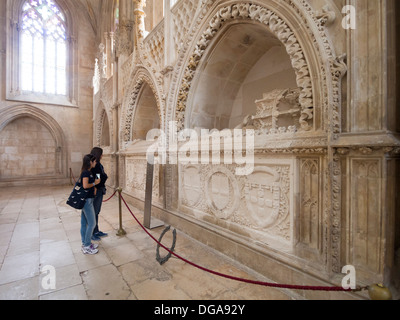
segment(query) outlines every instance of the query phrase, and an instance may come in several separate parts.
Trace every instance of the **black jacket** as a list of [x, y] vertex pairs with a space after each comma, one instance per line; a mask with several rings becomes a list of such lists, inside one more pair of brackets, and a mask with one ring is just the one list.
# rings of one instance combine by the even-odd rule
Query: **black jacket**
[[107, 174], [105, 173], [103, 165], [101, 163], [97, 163], [96, 167], [92, 169], [92, 173], [95, 178], [96, 179], [97, 179], [96, 175], [99, 174], [100, 174], [100, 178], [101, 180], [100, 184], [96, 185], [96, 187], [98, 190], [105, 189], [105, 185], [108, 178]]

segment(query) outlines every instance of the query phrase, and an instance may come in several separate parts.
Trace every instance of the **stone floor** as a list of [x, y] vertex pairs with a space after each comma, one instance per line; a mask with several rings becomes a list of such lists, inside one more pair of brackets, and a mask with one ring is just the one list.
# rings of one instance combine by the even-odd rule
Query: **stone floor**
[[[116, 235], [119, 226], [118, 209], [118, 201], [116, 197], [104, 204], [99, 223], [101, 230], [110, 234], [99, 243], [100, 251], [96, 256], [86, 256], [81, 253], [80, 224], [80, 213], [64, 204], [72, 186], [38, 188], [29, 187], [0, 189], [0, 300], [104, 300], [270, 300], [274, 299], [285, 300], [298, 298], [293, 292], [257, 286], [225, 279], [206, 273], [187, 264], [176, 258], [172, 258], [162, 266], [156, 261], [156, 243], [142, 230], [129, 213], [127, 209], [123, 207], [123, 226], [128, 235], [121, 237]], [[268, 280], [187, 236], [182, 231], [177, 230], [176, 252], [187, 259], [204, 267], [223, 273], [239, 277], [264, 281]], [[172, 242], [172, 232], [167, 232], [162, 244], [170, 246]], [[158, 239], [164, 228], [149, 231]], [[139, 221], [143, 221], [143, 214], [131, 206]], [[160, 253], [163, 257], [166, 253], [161, 249]]]

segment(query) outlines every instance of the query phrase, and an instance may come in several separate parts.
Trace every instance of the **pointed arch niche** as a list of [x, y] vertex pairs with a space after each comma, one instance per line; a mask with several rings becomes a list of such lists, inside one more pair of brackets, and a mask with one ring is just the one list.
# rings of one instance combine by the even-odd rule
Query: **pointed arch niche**
[[288, 88], [297, 89], [296, 74], [291, 64], [291, 60], [284, 46], [280, 40], [260, 24], [249, 22], [235, 22], [225, 26], [209, 46], [200, 63], [189, 94], [185, 126], [191, 128], [202, 128], [222, 130], [226, 128], [232, 129], [239, 125], [248, 114], [256, 115], [256, 101], [262, 99], [265, 94], [277, 89], [283, 90]]
[[[119, 183], [123, 188], [127, 195], [134, 199], [145, 200], [146, 175], [147, 161], [146, 155], [149, 148], [153, 143], [153, 141], [147, 141], [147, 133], [153, 129], [162, 130], [162, 116], [160, 110], [160, 104], [155, 86], [149, 77], [146, 71], [140, 70], [137, 75], [136, 79], [132, 82], [133, 86], [129, 94], [125, 98], [129, 101], [122, 110], [121, 133], [122, 145], [123, 149], [119, 151], [122, 158], [120, 170], [121, 174]], [[161, 206], [163, 202], [163, 186], [164, 184], [162, 166], [157, 164], [154, 168], [153, 187], [153, 201]]]
[[120, 130], [120, 137], [122, 144], [134, 141], [134, 142], [146, 140], [147, 132], [153, 129], [162, 129], [163, 119], [161, 101], [160, 95], [158, 90], [147, 70], [140, 69], [136, 72], [131, 72], [136, 75], [132, 82], [130, 89], [124, 98], [121, 117]]
[[103, 103], [101, 101], [97, 112], [96, 113], [96, 131], [95, 144], [99, 146], [106, 147], [112, 146], [111, 145], [111, 132], [110, 130], [111, 126], [107, 112], [105, 107]]
[[145, 82], [144, 82], [138, 97], [138, 103], [135, 112], [132, 128], [132, 140], [146, 140], [147, 133], [153, 129], [160, 129], [160, 121], [157, 104], [157, 101], [151, 87]]
[[[169, 100], [176, 105], [174, 116], [169, 113], [168, 117], [176, 121], [180, 130], [192, 126], [191, 121], [188, 117], [196, 116], [197, 111], [211, 108], [204, 103], [204, 108], [194, 104], [198, 103], [193, 97], [197, 85], [201, 84], [199, 77], [199, 71], [210, 70], [206, 65], [209, 58], [214, 59], [222, 52], [222, 45], [225, 33], [234, 39], [234, 34], [229, 35], [235, 24], [239, 24], [254, 32], [253, 36], [257, 37], [259, 32], [263, 30], [264, 35], [270, 37], [269, 41], [262, 40], [263, 43], [274, 43], [278, 39], [281, 44], [277, 43], [277, 47], [284, 48], [282, 56], [288, 56], [295, 75], [295, 87], [283, 89], [279, 88], [281, 79], [273, 79], [279, 87], [270, 92], [266, 88], [257, 101], [269, 99], [276, 110], [277, 102], [295, 101], [295, 107], [291, 106], [284, 113], [293, 115], [297, 122], [287, 127], [288, 132], [297, 132], [319, 131], [326, 128], [329, 102], [331, 114], [336, 118], [340, 99], [340, 81], [346, 70], [343, 60], [345, 56], [335, 56], [330, 47], [325, 45], [322, 52], [316, 39], [326, 35], [316, 35], [312, 32], [308, 23], [304, 23], [304, 18], [300, 17], [285, 5], [273, 6], [274, 0], [267, 5], [252, 3], [234, 3], [217, 5], [209, 16], [201, 21], [193, 42], [187, 49], [190, 55], [180, 60], [185, 67], [179, 71], [178, 80], [179, 91]], [[201, 119], [206, 122], [213, 119], [217, 124], [212, 126], [229, 127], [234, 125], [234, 120], [231, 113], [227, 122], [226, 108], [218, 106], [222, 110], [216, 113], [217, 117], [230, 124], [218, 124], [220, 120], [215, 118], [213, 112], [208, 119]], [[232, 71], [233, 77], [240, 69], [229, 67], [222, 70], [226, 72]], [[245, 36], [242, 40], [242, 45], [251, 43], [251, 38]], [[225, 55], [232, 55], [232, 49], [227, 43]], [[330, 80], [333, 84], [331, 92], [326, 89]], [[281, 63], [272, 66], [269, 75]], [[234, 110], [233, 116], [238, 115], [240, 108]], [[254, 57], [248, 60], [254, 62], [259, 60]], [[230, 94], [236, 94], [232, 85]], [[219, 84], [218, 88], [225, 88], [223, 84]], [[329, 61], [329, 71], [325, 70]], [[335, 121], [335, 127], [341, 126]], [[256, 117], [265, 115], [261, 112]], [[225, 96], [229, 97], [228, 89]], [[264, 49], [265, 54], [270, 50]], [[252, 55], [256, 52], [251, 49]], [[212, 52], [217, 52], [215, 57]], [[274, 134], [277, 129], [274, 126]]]
[[6, 108], [0, 112], [0, 133], [1, 149], [0, 186], [2, 182], [9, 184], [21, 182], [45, 183], [55, 179], [60, 183], [60, 179], [67, 178], [67, 147], [63, 131], [57, 122], [51, 116], [39, 109], [28, 105], [23, 105]]

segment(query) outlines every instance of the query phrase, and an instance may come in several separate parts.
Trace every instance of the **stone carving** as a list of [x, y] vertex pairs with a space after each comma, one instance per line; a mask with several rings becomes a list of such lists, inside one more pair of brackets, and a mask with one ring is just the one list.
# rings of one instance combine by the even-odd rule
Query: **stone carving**
[[269, 228], [276, 223], [279, 217], [280, 209], [281, 192], [280, 183], [280, 177], [278, 173], [266, 167], [256, 167], [253, 174], [249, 176], [245, 185], [244, 190], [245, 198], [249, 214], [254, 226], [258, 229], [265, 229]]
[[182, 183], [183, 195], [182, 200], [184, 205], [191, 207], [196, 207], [199, 203], [202, 198], [203, 194], [202, 179], [198, 168], [194, 166], [190, 166], [185, 168], [183, 172], [183, 179]]
[[98, 52], [100, 64], [100, 66], [99, 66], [101, 78], [107, 79], [107, 55], [105, 51], [105, 46], [102, 42], [99, 46], [99, 50]]
[[347, 55], [343, 54], [330, 61], [331, 63], [332, 76], [334, 81], [337, 85], [333, 85], [333, 92], [332, 115], [332, 122], [331, 126], [332, 126], [331, 130], [333, 134], [333, 138], [337, 139], [339, 134], [341, 133], [341, 114], [340, 109], [341, 93], [341, 89], [340, 82], [343, 77], [347, 72], [347, 66], [345, 62]]
[[335, 156], [333, 160], [332, 167], [332, 173], [333, 171], [332, 180], [331, 192], [332, 198], [332, 208], [331, 217], [332, 221], [331, 232], [331, 236], [332, 240], [330, 253], [332, 257], [332, 271], [337, 273], [341, 273], [340, 257], [341, 259], [341, 194], [342, 196], [341, 190], [342, 184], [341, 177], [342, 171], [340, 157]]
[[198, 42], [193, 55], [189, 58], [189, 63], [186, 68], [185, 77], [183, 78], [179, 95], [175, 117], [178, 122], [178, 128], [182, 130], [186, 108], [186, 103], [192, 81], [197, 67], [204, 53], [211, 41], [225, 23], [238, 19], [246, 19], [259, 22], [269, 27], [272, 33], [276, 35], [280, 41], [284, 44], [289, 55], [292, 61], [292, 65], [296, 73], [298, 85], [300, 89], [299, 102], [301, 106], [301, 114], [300, 119], [301, 129], [306, 131], [311, 129], [309, 123], [313, 118], [313, 106], [312, 83], [306, 59], [301, 47], [294, 33], [282, 18], [277, 15], [271, 10], [256, 4], [244, 3], [240, 3], [221, 8], [218, 12], [210, 21], [209, 25]]
[[95, 60], [94, 74], [93, 81], [94, 94], [95, 94], [99, 91], [100, 87], [100, 75], [99, 60], [97, 57]]
[[270, 130], [271, 133], [284, 132], [288, 130], [294, 132], [299, 124], [299, 117], [301, 112], [301, 108], [298, 101], [300, 93], [298, 89], [287, 89], [281, 90], [277, 89], [265, 94], [264, 95], [263, 99], [256, 101], [257, 111], [256, 115], [251, 117], [255, 128], [259, 130], [265, 129]]
[[95, 129], [96, 131], [96, 143], [99, 147], [101, 144], [101, 140], [103, 133], [103, 127], [104, 121], [107, 116], [107, 114], [105, 110], [103, 109], [101, 112], [101, 113], [97, 120]]
[[144, 160], [140, 161], [130, 160], [126, 159], [126, 178], [127, 176], [126, 186], [127, 190], [132, 191], [136, 190], [135, 189], [140, 191], [145, 192], [146, 184], [146, 174], [147, 162]]
[[300, 215], [299, 219], [300, 221], [299, 240], [310, 248], [315, 249], [320, 249], [320, 226], [321, 224], [319, 210], [319, 160], [312, 158], [310, 159], [302, 159], [300, 162]]
[[114, 34], [114, 38], [116, 50], [117, 55], [124, 55], [128, 56], [132, 51], [132, 47], [131, 34], [133, 29], [134, 23], [134, 21], [125, 19], [120, 22], [117, 29]]
[[336, 16], [335, 12], [331, 10], [329, 5], [325, 5], [320, 12], [317, 12], [317, 19], [320, 21], [321, 25], [328, 26], [332, 24], [336, 20]]
[[183, 43], [184, 39], [189, 31], [190, 26], [193, 22], [194, 15], [195, 15], [198, 4], [198, 0], [190, 0], [186, 1], [182, 1], [177, 4], [172, 10], [173, 16], [173, 23], [175, 34], [174, 40], [175, 42], [175, 49], [178, 53], [183, 47]]
[[146, 6], [146, 1], [144, 0], [134, 0], [135, 6], [134, 15], [135, 13], [136, 25], [137, 38], [142, 39], [147, 35], [147, 33], [145, 29], [145, 21], [144, 19], [146, 15], [144, 11], [144, 10]]
[[[146, 187], [147, 161], [146, 159], [138, 159], [126, 158], [126, 190], [130, 192], [135, 193], [140, 197], [144, 198]], [[154, 166], [153, 185], [153, 196], [156, 201], [159, 196], [159, 166]]]
[[153, 69], [155, 67], [159, 70], [163, 69], [164, 61], [164, 28], [162, 23], [144, 40], [144, 44], [145, 52], [143, 53], [144, 57], [148, 57], [151, 58], [152, 62], [150, 65]]
[[240, 198], [239, 189], [236, 178], [232, 172], [223, 166], [217, 166], [215, 167], [210, 167], [210, 170], [206, 176], [205, 181], [206, 200], [209, 208], [214, 215], [218, 218], [228, 220], [233, 213], [238, 208]]
[[202, 212], [207, 215], [212, 215], [219, 219], [237, 224], [258, 232], [262, 235], [276, 238], [286, 242], [291, 240], [290, 207], [290, 166], [279, 165], [263, 166], [256, 167], [253, 173], [246, 177], [239, 177], [234, 175], [235, 165], [220, 165], [214, 166], [210, 164], [201, 166], [190, 165], [182, 166], [180, 170], [181, 174], [180, 185], [180, 203], [188, 209]]
[[382, 190], [381, 185], [382, 177], [381, 172], [382, 164], [380, 160], [370, 159], [353, 159], [351, 162], [352, 173], [351, 182], [351, 204], [350, 208], [351, 212], [351, 217], [349, 224], [351, 229], [350, 238], [347, 244], [349, 248], [347, 252], [351, 252], [350, 262], [359, 268], [369, 272], [372, 278], [378, 273], [381, 267], [380, 255], [381, 245], [380, 237], [383, 231], [381, 209]]
[[134, 84], [133, 90], [131, 91], [129, 101], [127, 106], [124, 110], [124, 115], [121, 119], [125, 119], [121, 127], [122, 133], [121, 137], [123, 142], [128, 142], [132, 140], [132, 134], [133, 128], [132, 128], [134, 113], [135, 115], [135, 111], [138, 101], [138, 97], [141, 90], [145, 82], [151, 87], [156, 99], [157, 103], [158, 113], [160, 117], [160, 123], [163, 123], [162, 119], [161, 104], [158, 94], [156, 94], [158, 88], [154, 84], [150, 76], [146, 73], [139, 73], [136, 81]]

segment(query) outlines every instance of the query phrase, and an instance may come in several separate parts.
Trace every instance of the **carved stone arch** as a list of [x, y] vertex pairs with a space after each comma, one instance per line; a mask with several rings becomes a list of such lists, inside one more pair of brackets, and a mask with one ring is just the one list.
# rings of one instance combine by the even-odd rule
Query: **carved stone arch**
[[30, 117], [39, 122], [47, 128], [53, 137], [56, 144], [57, 159], [56, 168], [56, 173], [63, 177], [68, 177], [67, 166], [67, 153], [68, 155], [67, 145], [63, 130], [60, 126], [57, 121], [48, 114], [40, 109], [29, 105], [18, 105], [14, 106], [8, 107], [0, 111], [0, 132], [9, 124], [15, 120], [24, 117]]
[[[112, 123], [110, 122], [111, 116], [104, 105], [104, 104], [101, 100], [96, 111], [95, 118], [94, 116], [95, 134], [95, 143], [98, 147], [99, 146], [103, 145], [102, 140], [102, 138], [104, 134], [108, 134], [110, 143], [112, 139], [112, 133], [111, 129], [112, 127]], [[108, 132], [104, 132], [104, 131], [107, 127], [109, 127], [108, 128]], [[107, 125], [105, 127], [105, 121], [107, 121], [108, 126]]]
[[278, 1], [274, 0], [269, 3], [236, 1], [228, 4], [215, 4], [207, 17], [200, 15], [196, 25], [196, 29], [189, 33], [192, 37], [186, 41], [187, 45], [179, 58], [178, 65], [182, 65], [181, 69], [177, 70], [174, 83], [176, 95], [169, 97], [169, 102], [177, 107], [168, 114], [168, 119], [177, 121], [179, 130], [184, 127], [187, 100], [196, 71], [204, 54], [214, 38], [225, 24], [234, 20], [249, 21], [260, 23], [270, 30], [282, 43], [290, 57], [295, 72], [300, 93], [301, 114], [300, 123], [304, 131], [313, 130], [327, 130], [328, 121], [328, 110], [332, 127], [339, 127], [340, 81], [346, 70], [343, 57], [336, 57], [325, 33], [323, 20], [318, 20], [310, 6], [304, 2], [298, 3], [290, 0]]
[[159, 90], [150, 72], [143, 68], [138, 68], [132, 72], [134, 76], [130, 86], [128, 92], [125, 96], [123, 103], [122, 116], [123, 121], [121, 121], [120, 131], [120, 135], [122, 142], [129, 142], [132, 137], [132, 126], [134, 119], [140, 96], [144, 85], [148, 85], [151, 89], [154, 95], [157, 105], [159, 120], [161, 128], [162, 129], [164, 122], [164, 116], [162, 102], [163, 101]]

